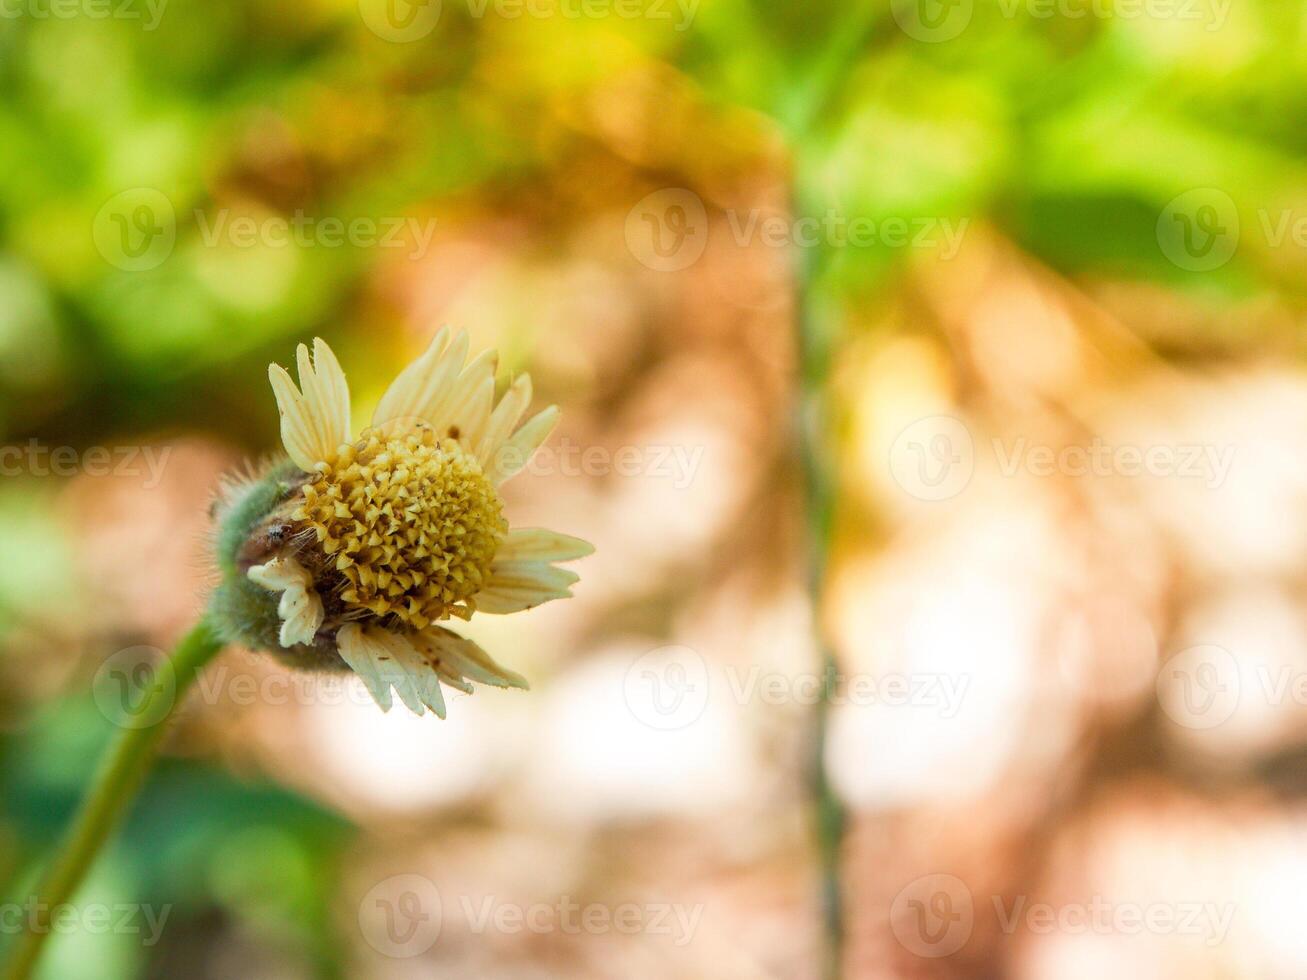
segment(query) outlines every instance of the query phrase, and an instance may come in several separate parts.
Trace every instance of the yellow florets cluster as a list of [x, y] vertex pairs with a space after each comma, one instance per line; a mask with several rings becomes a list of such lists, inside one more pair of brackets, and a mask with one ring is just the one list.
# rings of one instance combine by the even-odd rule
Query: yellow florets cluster
[[324, 552], [344, 580], [340, 598], [349, 606], [420, 629], [453, 615], [465, 618], [475, 610], [469, 600], [488, 584], [491, 562], [509, 526], [502, 516], [502, 501], [474, 457], [453, 438], [439, 438], [427, 427], [392, 438], [376, 430], [365, 431], [358, 443], [343, 448], [337, 458], [303, 486], [304, 501], [292, 516], [313, 529]]

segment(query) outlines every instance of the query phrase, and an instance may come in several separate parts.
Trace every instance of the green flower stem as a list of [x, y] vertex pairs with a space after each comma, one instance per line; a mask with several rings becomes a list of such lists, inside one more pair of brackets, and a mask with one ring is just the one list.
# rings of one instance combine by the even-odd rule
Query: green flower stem
[[[836, 656], [821, 627], [827, 570], [837, 492], [829, 431], [829, 408], [826, 392], [829, 375], [829, 347], [839, 322], [811, 286], [823, 256], [815, 252], [809, 255], [800, 273], [798, 312], [800, 375], [799, 410], [799, 446], [804, 482], [807, 535], [807, 581], [816, 623], [815, 638], [822, 678], [821, 696], [815, 705], [811, 731], [810, 788], [814, 805], [819, 865], [821, 870], [823, 950], [822, 978], [836, 980], [843, 975], [844, 929], [844, 897], [841, 870], [847, 817], [844, 808], [829, 781], [826, 768], [826, 749], [829, 736], [831, 703], [839, 672]], [[806, 213], [801, 203], [796, 212]]]
[[176, 712], [200, 670], [219, 652], [223, 644], [206, 618], [197, 624], [178, 644], [169, 663], [174, 684], [151, 683], [133, 713], [138, 718], [153, 719], [152, 725], [125, 728], [107, 755], [83, 803], [36, 892], [37, 904], [12, 948], [4, 977], [8, 980], [25, 980], [30, 976], [51, 929], [53, 910], [71, 900], [97, 855], [139, 789]]
[[[826, 755], [832, 700], [840, 673], [836, 655], [822, 628], [825, 587], [838, 493], [836, 468], [830, 434], [829, 383], [831, 352], [843, 328], [841, 313], [822, 278], [830, 258], [828, 244], [804, 250], [796, 271], [796, 329], [799, 365], [798, 420], [798, 450], [802, 466], [807, 537], [807, 579], [816, 623], [815, 638], [822, 678], [821, 697], [813, 709], [809, 785], [813, 804], [821, 884], [823, 951], [821, 975], [826, 980], [838, 980], [844, 974], [845, 904], [842, 870], [847, 814], [826, 773]], [[877, 4], [849, 4], [821, 56], [796, 89], [795, 97], [777, 113], [794, 147], [791, 209], [795, 218], [819, 218], [821, 197], [813, 183], [818, 158], [809, 145], [860, 58], [864, 57], [883, 9]]]

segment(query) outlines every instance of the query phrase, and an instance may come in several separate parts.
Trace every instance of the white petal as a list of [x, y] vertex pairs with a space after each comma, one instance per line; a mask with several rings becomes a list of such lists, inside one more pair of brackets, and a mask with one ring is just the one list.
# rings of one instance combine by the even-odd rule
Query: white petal
[[387, 711], [392, 705], [391, 687], [407, 707], [417, 715], [424, 715], [424, 706], [429, 707], [441, 718], [445, 718], [446, 710], [436, 669], [415, 648], [407, 636], [373, 627], [362, 627], [351, 623], [339, 630], [338, 649], [342, 657], [359, 675], [378, 704]]
[[493, 483], [502, 483], [525, 467], [538, 447], [543, 443], [558, 422], [560, 413], [556, 406], [550, 406], [533, 417], [502, 445], [490, 461], [487, 474]]
[[315, 338], [313, 358], [318, 386], [321, 393], [321, 406], [323, 417], [327, 424], [327, 435], [334, 440], [336, 448], [349, 441], [351, 433], [350, 395], [347, 380], [336, 356], [327, 343], [320, 338]]
[[416, 708], [407, 698], [405, 703], [418, 714], [422, 714], [422, 705], [429, 706], [442, 720], [447, 714], [437, 672], [434, 666], [416, 650], [409, 638], [395, 634], [388, 634], [391, 648], [401, 669], [405, 672], [404, 687], [397, 684], [396, 689], [402, 693], [406, 688], [417, 702]]
[[283, 647], [289, 647], [298, 644], [312, 644], [323, 621], [325, 613], [321, 600], [315, 591], [292, 587], [284, 591], [278, 607], [279, 614], [283, 621], [279, 634], [279, 639]]
[[284, 447], [291, 458], [303, 471], [313, 472], [317, 464], [323, 460], [314, 422], [310, 413], [289, 375], [284, 368], [274, 364], [269, 366], [269, 377], [278, 406], [281, 422], [281, 434]]
[[277, 557], [262, 565], [252, 566], [246, 574], [255, 583], [273, 591], [281, 591], [293, 586], [308, 587], [312, 585], [311, 572], [294, 558]]
[[531, 376], [524, 374], [513, 383], [493, 411], [485, 430], [476, 446], [476, 455], [483, 468], [511, 435], [519, 419], [530, 403], [532, 395]]
[[473, 694], [475, 690], [472, 683], [463, 678], [457, 671], [443, 663], [437, 663], [436, 671], [443, 682], [466, 694]]
[[371, 635], [375, 641], [387, 651], [381, 658], [382, 664], [378, 672], [394, 689], [406, 707], [419, 716], [424, 713], [423, 700], [420, 696], [414, 680], [412, 666], [408, 661], [410, 656], [415, 656], [410, 645], [402, 637], [377, 629]]
[[250, 580], [268, 590], [283, 592], [277, 609], [282, 622], [278, 638], [283, 647], [312, 643], [324, 618], [323, 603], [315, 591], [311, 573], [293, 558], [278, 557], [265, 564], [251, 567], [247, 574]]
[[416, 635], [414, 639], [420, 650], [437, 662], [442, 675], [449, 673], [496, 687], [514, 687], [526, 690], [529, 686], [525, 678], [497, 663], [476, 643], [442, 628], [437, 627]]
[[[442, 399], [430, 406], [423, 416], [441, 436], [457, 429], [459, 439], [466, 439], [469, 432], [483, 428], [493, 400], [494, 377], [497, 366], [497, 353], [491, 349], [475, 357], [462, 372], [455, 383], [446, 390]], [[490, 400], [486, 399], [485, 391], [488, 384], [490, 389]]]
[[496, 553], [496, 560], [511, 561], [536, 561], [553, 562], [574, 560], [593, 554], [594, 547], [584, 540], [547, 529], [533, 528], [515, 528], [509, 531]]
[[297, 389], [287, 372], [278, 365], [270, 365], [269, 376], [280, 411], [283, 443], [291, 457], [302, 469], [312, 472], [318, 463], [334, 458], [337, 448], [349, 439], [349, 394], [346, 379], [335, 356], [324, 341], [316, 338], [314, 346], [316, 365], [303, 343], [296, 349], [300, 384]]
[[370, 639], [358, 624], [347, 624], [337, 632], [337, 649], [341, 657], [363, 681], [369, 692], [383, 711], [389, 711], [392, 705], [389, 682], [381, 674], [379, 669], [385, 662], [379, 658], [385, 656], [385, 650]]
[[469, 342], [465, 332], [460, 331], [448, 345], [449, 327], [442, 327], [436, 334], [426, 351], [398, 375], [381, 399], [373, 416], [373, 426], [382, 426], [392, 422], [427, 418], [432, 407], [438, 404], [458, 376], [466, 358]]
[[494, 614], [508, 614], [532, 608], [554, 599], [571, 597], [568, 587], [580, 578], [574, 573], [540, 561], [496, 561], [492, 567], [491, 578], [487, 587], [473, 597], [477, 611]]
[[471, 449], [479, 444], [489, 422], [494, 398], [495, 382], [492, 375], [483, 379], [480, 385], [466, 404], [461, 408], [459, 416], [454, 416], [445, 431], [458, 431], [460, 443]]

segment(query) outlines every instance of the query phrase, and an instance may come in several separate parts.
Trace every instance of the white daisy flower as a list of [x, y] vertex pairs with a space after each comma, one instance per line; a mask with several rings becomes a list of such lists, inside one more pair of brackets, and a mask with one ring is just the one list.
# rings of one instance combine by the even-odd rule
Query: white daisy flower
[[378, 704], [388, 711], [395, 695], [413, 712], [446, 714], [440, 682], [470, 693], [471, 682], [525, 688], [525, 680], [440, 623], [478, 613], [509, 614], [569, 595], [577, 575], [554, 564], [586, 556], [593, 548], [580, 539], [543, 529], [509, 527], [498, 488], [522, 468], [557, 423], [559, 412], [552, 405], [518, 426], [531, 400], [531, 381], [525, 374], [494, 404], [496, 356], [490, 351], [467, 362], [468, 337], [441, 329], [426, 352], [400, 374], [381, 399], [368, 428], [351, 438], [349, 390], [343, 371], [327, 343], [315, 339], [312, 358], [306, 345], [298, 346], [298, 387], [284, 368], [272, 364], [269, 374], [281, 417], [281, 439], [291, 460], [255, 481], [229, 488], [217, 547], [227, 578], [212, 604], [231, 638], [264, 649], [279, 646], [289, 661], [305, 666], [347, 666], [359, 675]]

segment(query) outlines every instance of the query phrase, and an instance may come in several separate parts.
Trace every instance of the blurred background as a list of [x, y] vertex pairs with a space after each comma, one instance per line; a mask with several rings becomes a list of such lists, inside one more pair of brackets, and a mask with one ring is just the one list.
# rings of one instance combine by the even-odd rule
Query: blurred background
[[358, 420], [443, 322], [502, 352], [501, 380], [527, 369], [564, 421], [534, 465], [506, 489], [513, 523], [558, 528], [595, 542], [574, 598], [514, 617], [477, 617], [468, 631], [534, 689], [452, 694], [448, 720], [380, 712], [353, 681], [291, 674], [263, 656], [230, 649], [199, 682], [156, 773], [47, 951], [44, 978], [907, 978], [1300, 978], [1307, 956], [1296, 900], [1307, 877], [1307, 289], [1307, 6], [1287, 0], [967, 0], [785, 4], [760, 0], [232, 0], [5, 0], [0, 7], [0, 840], [0, 942], [20, 929], [33, 879], [123, 717], [114, 683], [170, 646], [203, 608], [209, 507], [219, 477], [277, 449], [277, 417], [265, 370], [315, 334], [330, 340], [349, 373]]

